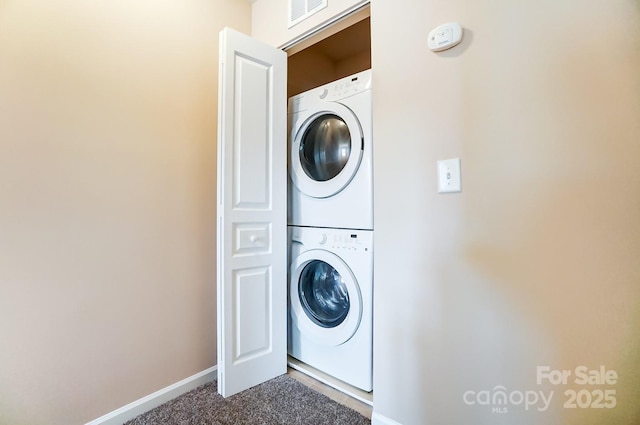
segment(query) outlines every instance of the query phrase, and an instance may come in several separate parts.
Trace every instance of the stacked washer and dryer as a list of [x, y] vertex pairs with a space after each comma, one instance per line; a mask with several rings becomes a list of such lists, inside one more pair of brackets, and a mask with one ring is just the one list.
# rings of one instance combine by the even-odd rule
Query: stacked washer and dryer
[[371, 70], [367, 70], [297, 95], [289, 99], [289, 203], [288, 207], [289, 255], [289, 293], [288, 354], [300, 361], [338, 379], [365, 391], [372, 391], [373, 293], [373, 196]]

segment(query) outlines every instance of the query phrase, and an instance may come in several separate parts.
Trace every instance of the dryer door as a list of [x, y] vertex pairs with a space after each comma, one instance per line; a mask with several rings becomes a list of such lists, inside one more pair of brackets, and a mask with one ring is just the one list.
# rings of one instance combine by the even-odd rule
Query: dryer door
[[352, 271], [342, 259], [328, 251], [316, 249], [302, 253], [294, 260], [291, 266], [290, 297], [291, 315], [293, 323], [303, 335], [317, 342], [329, 345], [339, 345], [349, 340], [357, 330], [362, 316], [362, 296], [356, 279]]
[[293, 116], [293, 123], [290, 138], [291, 145], [290, 152], [290, 173], [293, 182], [301, 192], [316, 198], [324, 198], [332, 196], [341, 191], [352, 179], [356, 173], [361, 162], [363, 150], [363, 132], [358, 120], [352, 111], [342, 104], [326, 102], [308, 110], [303, 111]]

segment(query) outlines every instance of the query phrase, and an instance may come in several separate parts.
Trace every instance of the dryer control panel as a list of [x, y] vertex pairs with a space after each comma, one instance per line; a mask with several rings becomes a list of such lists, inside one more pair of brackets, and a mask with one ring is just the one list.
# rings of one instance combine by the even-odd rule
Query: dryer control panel
[[370, 88], [371, 82], [371, 77], [370, 72], [367, 76], [361, 73], [338, 80], [330, 85], [323, 88], [319, 94], [319, 98], [328, 101], [341, 99], [364, 91]]
[[333, 102], [370, 90], [372, 77], [371, 70], [366, 70], [316, 88], [312, 89], [289, 98], [288, 103], [288, 113], [293, 113], [305, 110], [310, 107], [317, 105], [319, 101]]

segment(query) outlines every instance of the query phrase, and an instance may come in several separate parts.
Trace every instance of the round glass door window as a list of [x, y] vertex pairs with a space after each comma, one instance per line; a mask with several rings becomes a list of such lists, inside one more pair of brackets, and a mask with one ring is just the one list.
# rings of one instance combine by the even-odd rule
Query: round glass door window
[[340, 325], [348, 315], [350, 306], [348, 290], [342, 277], [338, 271], [327, 263], [319, 260], [313, 260], [304, 267], [300, 276], [298, 286], [298, 293], [302, 308], [311, 321], [324, 328], [331, 328]]
[[337, 176], [344, 168], [351, 154], [351, 136], [348, 126], [342, 118], [332, 114], [325, 114], [316, 118], [307, 128], [300, 142], [299, 151], [300, 160], [302, 168], [309, 177], [316, 181], [327, 181]]

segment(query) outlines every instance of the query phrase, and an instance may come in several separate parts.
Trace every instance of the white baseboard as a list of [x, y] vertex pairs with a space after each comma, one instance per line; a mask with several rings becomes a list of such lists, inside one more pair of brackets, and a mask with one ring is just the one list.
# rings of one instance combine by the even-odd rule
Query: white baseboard
[[390, 419], [374, 411], [375, 412], [372, 412], [371, 424], [374, 425], [401, 425], [400, 423]]
[[217, 378], [217, 366], [214, 366], [189, 377], [137, 400], [85, 424], [86, 425], [121, 425], [127, 421], [140, 415], [199, 386], [212, 381]]
[[368, 393], [356, 387], [354, 387], [327, 374], [292, 357], [288, 357], [288, 365], [289, 367], [315, 379], [357, 400], [370, 406], [373, 406], [373, 393]]

